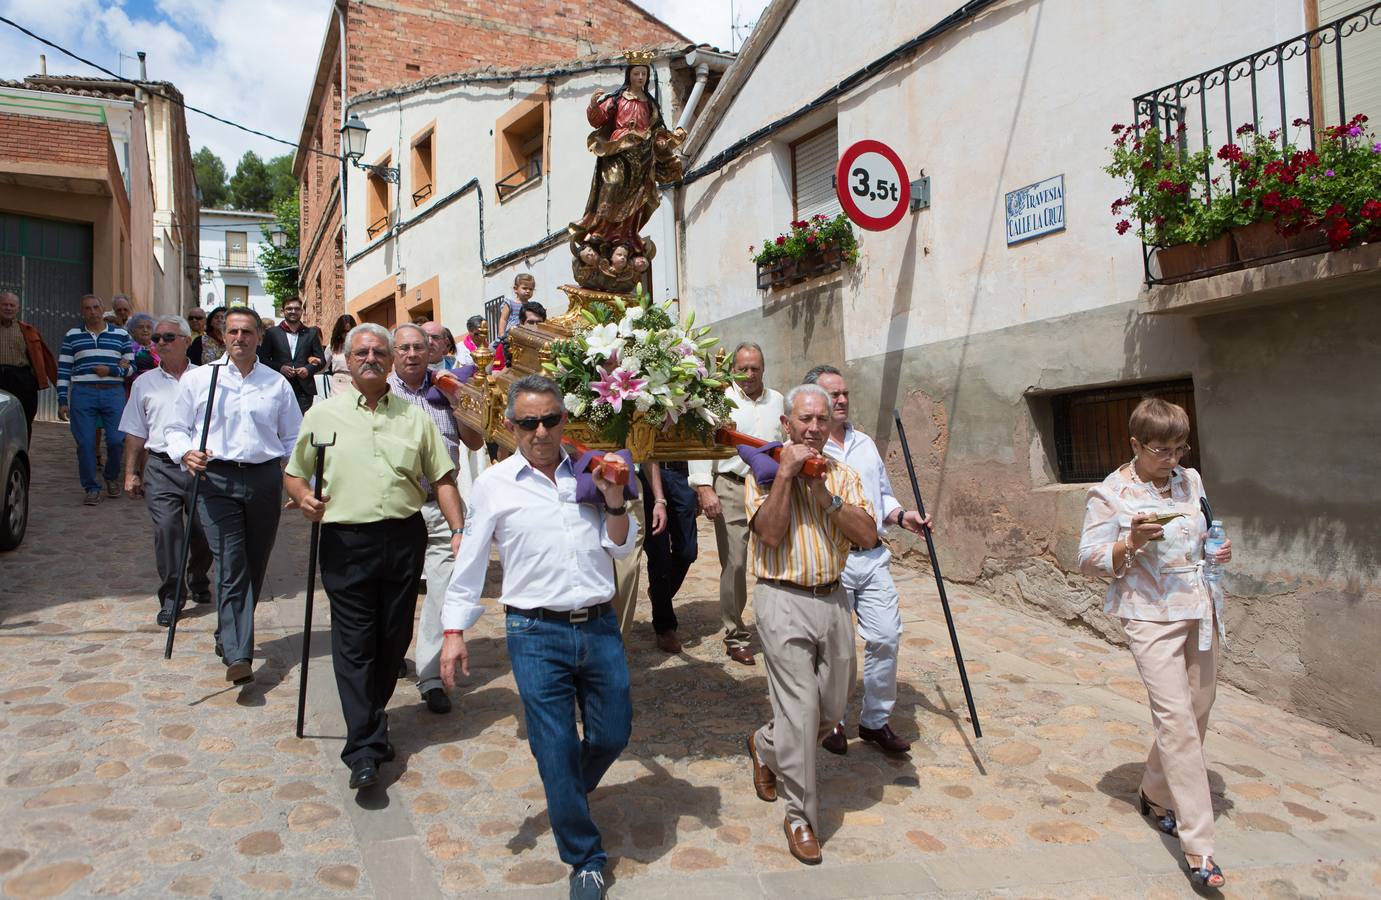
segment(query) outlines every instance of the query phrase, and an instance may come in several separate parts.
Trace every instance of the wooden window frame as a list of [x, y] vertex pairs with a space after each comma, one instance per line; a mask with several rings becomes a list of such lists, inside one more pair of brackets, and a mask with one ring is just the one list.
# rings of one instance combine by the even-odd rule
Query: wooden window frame
[[[436, 122], [433, 121], [410, 140], [410, 174], [409, 185], [412, 207], [416, 208], [424, 204], [435, 196], [436, 162]], [[420, 148], [426, 144], [426, 153], [425, 164]]]
[[[366, 204], [365, 227], [367, 240], [372, 240], [379, 235], [387, 232], [392, 220], [394, 202], [393, 186], [381, 176], [372, 171], [366, 173], [366, 187], [365, 198]], [[392, 153], [387, 153], [373, 164], [378, 169], [391, 167]], [[382, 196], [380, 196], [379, 185], [382, 185]]]
[[1200, 449], [1192, 377], [1184, 377], [1165, 381], [1111, 384], [1103, 387], [1062, 392], [1049, 397], [1052, 416], [1056, 471], [1060, 482], [1070, 484], [1101, 482], [1107, 475], [1131, 457], [1127, 423], [1132, 409], [1145, 397], [1161, 397], [1184, 407], [1190, 418], [1189, 443], [1193, 449], [1180, 461], [1181, 466], [1200, 469]]
[[[494, 132], [495, 138], [495, 193], [500, 203], [541, 180], [549, 172], [551, 140], [551, 107], [549, 90], [544, 87], [521, 100], [496, 121]], [[541, 118], [540, 159], [537, 171], [514, 183], [514, 176], [522, 174], [532, 161], [532, 155], [522, 156], [512, 144], [516, 137], [509, 134], [518, 124], [531, 119], [536, 114]]]

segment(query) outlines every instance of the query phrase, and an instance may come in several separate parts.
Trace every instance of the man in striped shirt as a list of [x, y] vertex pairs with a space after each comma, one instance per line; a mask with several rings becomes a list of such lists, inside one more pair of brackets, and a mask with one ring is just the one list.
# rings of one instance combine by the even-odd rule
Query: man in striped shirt
[[104, 322], [104, 304], [100, 297], [90, 294], [82, 296], [80, 308], [83, 326], [67, 331], [59, 352], [57, 387], [60, 419], [68, 421], [77, 447], [80, 480], [85, 493], [85, 505], [92, 506], [100, 503], [102, 486], [97, 467], [97, 429], [104, 426], [107, 455], [103, 476], [106, 493], [113, 498], [121, 494], [120, 476], [124, 435], [118, 429], [124, 406], [123, 378], [133, 366], [133, 346], [129, 335], [124, 329]]
[[[879, 542], [874, 514], [857, 473], [845, 464], [822, 453], [831, 427], [831, 399], [819, 385], [800, 385], [787, 394], [782, 422], [789, 438], [780, 455], [775, 479], [765, 488], [751, 475], [745, 483], [745, 503], [750, 529], [748, 548], [749, 569], [756, 577], [754, 612], [767, 666], [772, 720], [747, 737], [756, 794], [761, 799], [774, 802], [779, 791], [786, 800], [785, 831], [790, 852], [802, 863], [817, 864], [823, 859], [814, 829], [819, 826], [815, 771], [817, 744], [843, 715], [856, 670], [851, 612], [840, 580], [852, 546], [871, 548]], [[806, 477], [802, 467], [810, 459], [823, 459], [827, 465], [823, 478]]]

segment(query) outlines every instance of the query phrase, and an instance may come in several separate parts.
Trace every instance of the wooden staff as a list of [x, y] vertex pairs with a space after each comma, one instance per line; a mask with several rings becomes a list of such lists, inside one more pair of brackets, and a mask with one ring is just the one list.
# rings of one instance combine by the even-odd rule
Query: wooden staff
[[[189, 499], [189, 514], [186, 522], [180, 556], [178, 579], [175, 590], [164, 654], [165, 659], [170, 659], [174, 643], [178, 618], [182, 610], [185, 595], [189, 555], [200, 484], [204, 476], [204, 472], [195, 475]], [[223, 365], [213, 363], [199, 449], [203, 456], [206, 451], [218, 374]]]
[[[768, 441], [740, 432], [726, 428], [720, 428], [715, 433], [715, 442], [722, 445], [745, 446], [755, 448], [764, 446]], [[801, 471], [808, 478], [819, 478], [824, 477], [827, 471], [827, 460], [822, 457], [806, 459]], [[781, 448], [777, 448], [769, 453], [774, 460], [779, 460]]]
[[[925, 527], [923, 531], [929, 553], [929, 557], [943, 609], [960, 677], [976, 738], [982, 737], [980, 724], [966, 671], [952, 614], [947, 597], [930, 527]], [[894, 407], [894, 419], [919, 515], [923, 521], [926, 516], [925, 509], [912, 459], [899, 412]]]
[[[315, 582], [321, 525], [320, 521], [313, 521], [311, 528], [308, 573], [299, 693], [296, 722], [296, 737], [303, 738], [313, 611]], [[316, 442], [314, 432], [308, 436], [310, 442], [317, 452], [315, 464], [314, 498], [321, 501], [323, 491], [325, 448], [335, 445], [336, 435], [326, 442]]]

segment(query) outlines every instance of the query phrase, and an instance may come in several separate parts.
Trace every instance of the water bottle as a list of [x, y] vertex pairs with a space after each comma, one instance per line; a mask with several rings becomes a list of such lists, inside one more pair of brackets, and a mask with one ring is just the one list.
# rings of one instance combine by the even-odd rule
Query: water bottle
[[1206, 579], [1214, 584], [1221, 579], [1224, 571], [1224, 565], [1215, 561], [1217, 553], [1222, 549], [1227, 540], [1226, 533], [1221, 521], [1213, 520], [1204, 543], [1204, 556], [1205, 560], [1204, 573]]

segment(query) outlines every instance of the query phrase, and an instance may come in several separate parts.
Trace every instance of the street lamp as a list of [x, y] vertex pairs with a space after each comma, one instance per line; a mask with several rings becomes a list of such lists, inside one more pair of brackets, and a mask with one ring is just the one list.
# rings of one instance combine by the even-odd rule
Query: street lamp
[[214, 278], [215, 272], [209, 265], [202, 270], [202, 277], [203, 283], [210, 283]]
[[274, 248], [281, 251], [286, 245], [287, 237], [285, 230], [281, 229], [277, 229], [271, 232], [270, 237], [271, 242]]
[[356, 114], [352, 114], [340, 131], [346, 158], [356, 167], [370, 173], [378, 175], [388, 183], [399, 184], [399, 169], [361, 163], [360, 159], [364, 154], [369, 129]]

